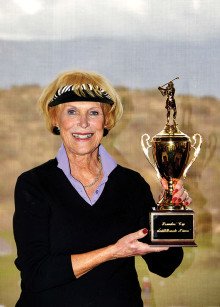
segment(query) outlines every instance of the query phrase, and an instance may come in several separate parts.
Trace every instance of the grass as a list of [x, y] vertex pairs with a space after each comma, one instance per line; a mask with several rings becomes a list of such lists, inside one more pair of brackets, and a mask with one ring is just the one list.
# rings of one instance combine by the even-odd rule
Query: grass
[[149, 272], [144, 261], [141, 257], [136, 258], [136, 266], [138, 273], [140, 283], [142, 286], [144, 275], [149, 278], [151, 290], [150, 293], [150, 306], [163, 307], [173, 307], [177, 306], [198, 307], [220, 306], [220, 287], [219, 283], [220, 277], [220, 249], [219, 251], [220, 238], [216, 235], [213, 240], [215, 244], [208, 244], [208, 246], [202, 245], [203, 237], [197, 239], [198, 248], [184, 248], [184, 259], [182, 263], [170, 277], [165, 279]]
[[15, 255], [12, 255], [8, 256], [1, 256], [0, 259], [0, 273], [1, 271], [0, 280], [0, 305], [2, 305], [6, 307], [11, 307], [15, 306], [15, 304], [19, 297], [20, 289], [20, 278], [19, 273], [15, 267], [14, 265], [14, 261]]

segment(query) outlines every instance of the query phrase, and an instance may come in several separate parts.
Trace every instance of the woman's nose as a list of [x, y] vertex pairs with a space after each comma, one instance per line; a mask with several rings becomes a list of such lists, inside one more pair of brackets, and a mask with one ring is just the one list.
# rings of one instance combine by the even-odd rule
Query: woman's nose
[[79, 125], [83, 128], [87, 128], [89, 125], [89, 123], [87, 115], [80, 115], [79, 121]]

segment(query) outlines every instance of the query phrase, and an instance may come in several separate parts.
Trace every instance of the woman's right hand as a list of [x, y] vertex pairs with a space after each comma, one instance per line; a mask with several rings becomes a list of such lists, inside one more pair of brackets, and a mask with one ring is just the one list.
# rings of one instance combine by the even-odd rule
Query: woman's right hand
[[110, 260], [114, 260], [120, 258], [130, 257], [135, 256], [141, 256], [149, 253], [156, 252], [164, 251], [168, 250], [168, 247], [151, 247], [147, 244], [143, 243], [137, 240], [146, 236], [148, 232], [146, 228], [138, 231], [125, 236], [118, 240], [115, 244], [111, 245], [95, 250], [81, 254], [75, 254], [71, 255], [72, 267], [76, 278], [80, 277], [102, 263]]
[[149, 231], [145, 228], [138, 231], [125, 236], [118, 240], [113, 246], [113, 256], [115, 259], [120, 258], [138, 256], [142, 256], [149, 253], [165, 251], [169, 249], [169, 247], [152, 247], [145, 243], [138, 241], [138, 239], [140, 239], [146, 236], [148, 232]]

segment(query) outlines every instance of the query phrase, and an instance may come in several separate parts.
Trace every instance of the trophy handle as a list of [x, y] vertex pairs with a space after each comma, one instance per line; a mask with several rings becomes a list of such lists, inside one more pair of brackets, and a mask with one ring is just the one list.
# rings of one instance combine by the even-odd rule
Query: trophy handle
[[[200, 151], [202, 143], [202, 136], [199, 134], [197, 133], [193, 135], [194, 144], [191, 147], [195, 150], [194, 153], [192, 160], [190, 162], [184, 171], [183, 176], [184, 180], [185, 179], [188, 169], [189, 169], [196, 159]], [[197, 135], [199, 138], [199, 142], [197, 143], [196, 139]]]
[[[149, 149], [152, 148], [152, 145], [149, 144], [150, 136], [147, 134], [143, 134], [141, 137], [141, 145], [144, 153], [147, 159], [151, 165], [155, 170], [157, 173], [157, 177], [160, 178], [160, 175], [155, 163], [152, 160], [149, 155]], [[145, 146], [145, 142], [147, 146], [146, 148]]]

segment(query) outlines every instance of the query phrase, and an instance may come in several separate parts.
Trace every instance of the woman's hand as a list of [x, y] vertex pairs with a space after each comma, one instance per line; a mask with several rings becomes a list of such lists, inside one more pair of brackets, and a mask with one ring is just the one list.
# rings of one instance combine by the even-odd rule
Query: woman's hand
[[[191, 204], [192, 200], [189, 196], [187, 191], [185, 190], [183, 186], [183, 181], [179, 179], [175, 185], [173, 193], [173, 203], [178, 204], [183, 202], [184, 205], [187, 206]], [[164, 179], [161, 180], [162, 187], [162, 191], [159, 197], [161, 198], [163, 195], [166, 188], [167, 190], [167, 181]]]
[[165, 251], [169, 249], [168, 247], [151, 247], [147, 244], [139, 241], [137, 240], [146, 236], [148, 232], [149, 231], [145, 228], [138, 231], [125, 236], [118, 240], [117, 243], [112, 246], [113, 250], [113, 259], [122, 258], [136, 256], [141, 256], [149, 253], [156, 252]]
[[189, 196], [187, 191], [185, 190], [183, 186], [183, 182], [182, 180], [178, 180], [174, 188], [173, 195], [173, 202], [175, 203], [179, 203], [183, 202], [185, 206], [187, 206], [191, 204], [192, 200]]
[[157, 252], [168, 250], [168, 247], [151, 247], [147, 244], [137, 241], [146, 236], [148, 232], [146, 228], [138, 231], [125, 236], [120, 239], [114, 244], [103, 248], [88, 252], [87, 253], [71, 255], [71, 259], [73, 271], [76, 278], [78, 278], [91, 270], [102, 263], [119, 258], [138, 256], [144, 255], [148, 253]]

